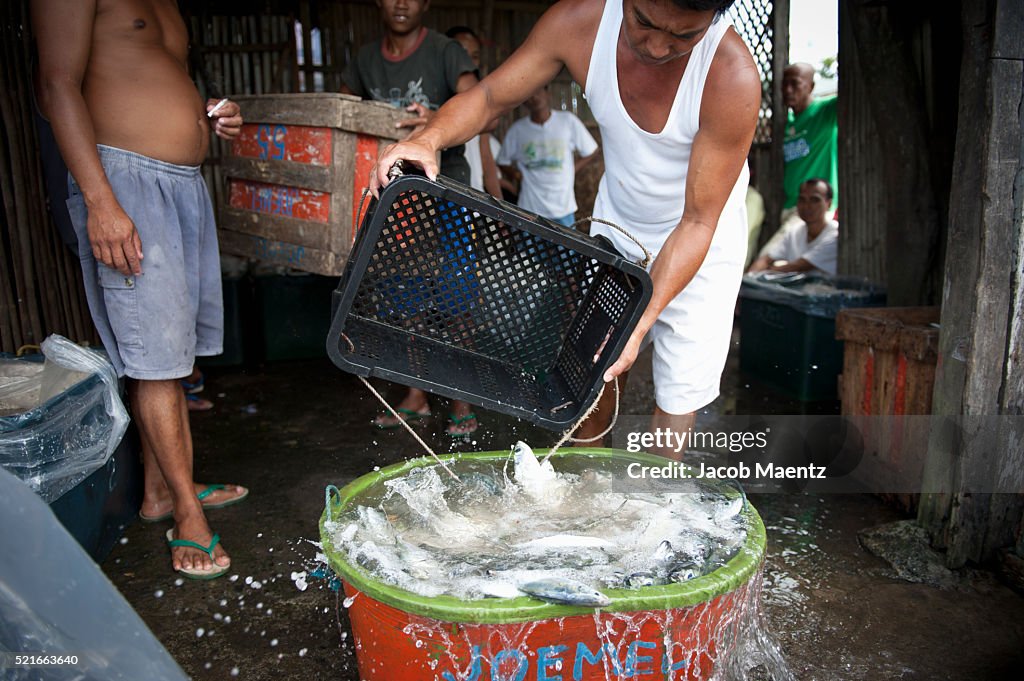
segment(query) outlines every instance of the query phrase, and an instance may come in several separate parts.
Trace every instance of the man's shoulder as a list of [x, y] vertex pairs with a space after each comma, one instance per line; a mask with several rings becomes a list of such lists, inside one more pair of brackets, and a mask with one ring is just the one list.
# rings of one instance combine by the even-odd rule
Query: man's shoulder
[[384, 60], [381, 51], [381, 39], [378, 38], [370, 42], [363, 44], [358, 50], [356, 54], [356, 60], [361, 63], [365, 63], [367, 60], [374, 59]]

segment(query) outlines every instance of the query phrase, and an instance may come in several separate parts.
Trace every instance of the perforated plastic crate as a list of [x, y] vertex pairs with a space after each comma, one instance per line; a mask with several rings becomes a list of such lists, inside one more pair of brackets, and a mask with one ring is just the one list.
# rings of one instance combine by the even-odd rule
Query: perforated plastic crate
[[391, 182], [368, 210], [334, 299], [335, 309], [327, 342], [330, 358], [341, 369], [363, 376], [376, 376], [511, 415], [551, 429], [562, 429], [578, 420], [599, 390], [604, 372], [618, 356], [650, 298], [652, 285], [646, 270], [620, 256], [606, 239], [589, 237], [441, 177], [438, 182], [408, 174]]

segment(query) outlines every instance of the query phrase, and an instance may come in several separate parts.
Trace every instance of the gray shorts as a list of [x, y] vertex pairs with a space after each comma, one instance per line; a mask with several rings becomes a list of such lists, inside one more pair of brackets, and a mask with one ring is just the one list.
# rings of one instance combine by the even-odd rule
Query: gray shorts
[[175, 165], [116, 148], [98, 145], [99, 155], [114, 194], [138, 231], [143, 249], [142, 275], [128, 277], [94, 260], [87, 232], [87, 211], [80, 189], [69, 175], [68, 207], [77, 236], [87, 298], [94, 323], [117, 374], [145, 380], [178, 379], [191, 373], [195, 356], [220, 355], [223, 343], [223, 303], [217, 238], [211, 201], [198, 167]]

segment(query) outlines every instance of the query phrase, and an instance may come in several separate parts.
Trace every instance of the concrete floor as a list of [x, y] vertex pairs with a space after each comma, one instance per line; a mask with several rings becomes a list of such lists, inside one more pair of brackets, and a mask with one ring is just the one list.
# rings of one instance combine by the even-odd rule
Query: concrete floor
[[[197, 480], [245, 483], [253, 491], [246, 503], [210, 513], [211, 522], [234, 560], [230, 576], [206, 583], [175, 579], [163, 538], [169, 524], [131, 526], [102, 567], [188, 674], [197, 679], [323, 679], [355, 681], [359, 676], [344, 609], [328, 575], [318, 576], [318, 524], [327, 483], [341, 486], [367, 471], [419, 454], [416, 443], [404, 432], [381, 433], [369, 424], [379, 405], [360, 383], [323, 359], [275, 363], [249, 370], [209, 369], [207, 395], [217, 403], [213, 411], [193, 415]], [[813, 496], [802, 494], [751, 496], [768, 526], [769, 550], [765, 568], [764, 608], [768, 625], [798, 679], [844, 680], [909, 679], [1019, 680], [1024, 663], [1024, 600], [983, 572], [969, 571], [956, 575], [957, 585], [945, 590], [899, 581], [885, 563], [860, 548], [856, 532], [903, 517], [874, 497], [854, 495]], [[733, 356], [723, 382], [723, 396], [710, 408], [713, 413], [798, 413], [801, 408], [739, 373]], [[481, 413], [482, 428], [476, 441], [461, 448], [503, 451], [520, 438], [537, 446], [554, 442], [556, 435], [495, 414]], [[650, 414], [650, 370], [641, 360], [623, 400], [623, 414]], [[439, 452], [452, 446], [439, 431], [445, 422], [438, 417], [418, 429]], [[307, 572], [308, 587], [301, 591], [291, 573]], [[813, 411], [836, 411], [834, 402], [808, 407]], [[433, 412], [444, 414], [446, 402], [437, 398]], [[388, 393], [396, 402], [402, 391], [393, 387]]]

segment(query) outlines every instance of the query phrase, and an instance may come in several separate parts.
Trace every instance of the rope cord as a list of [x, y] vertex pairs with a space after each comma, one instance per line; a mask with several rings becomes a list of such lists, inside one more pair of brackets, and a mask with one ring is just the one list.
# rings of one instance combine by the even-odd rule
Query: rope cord
[[[372, 394], [376, 397], [387, 410], [412, 436], [431, 457], [456, 481], [461, 482], [460, 478], [447, 466], [427, 444], [409, 425], [406, 421], [369, 382], [364, 376], [357, 376]], [[349, 345], [352, 352], [355, 352], [355, 347], [351, 340], [344, 334], [340, 334]]]
[[620, 394], [618, 376], [614, 378], [615, 397], [615, 405], [613, 415], [608, 427], [600, 434], [590, 438], [572, 438], [571, 434], [595, 411], [599, 404], [607, 384], [603, 385], [596, 398], [584, 414], [565, 432], [561, 438], [549, 451], [542, 460], [542, 464], [548, 460], [565, 442], [582, 443], [593, 442], [602, 438], [610, 432], [615, 426], [619, 412], [619, 402]]

